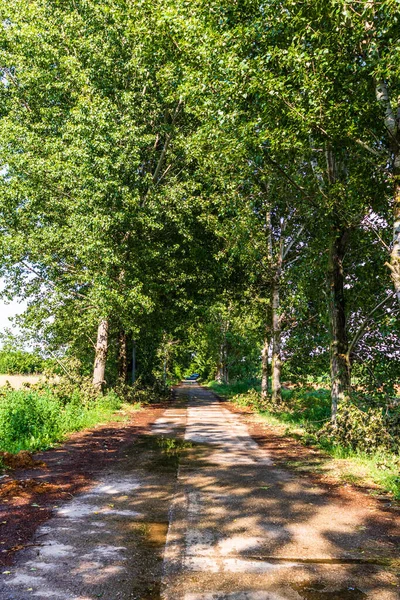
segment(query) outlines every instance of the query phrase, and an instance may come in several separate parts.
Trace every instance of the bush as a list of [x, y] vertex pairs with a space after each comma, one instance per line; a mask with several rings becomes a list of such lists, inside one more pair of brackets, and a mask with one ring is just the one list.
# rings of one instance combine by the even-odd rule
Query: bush
[[266, 411], [272, 416], [277, 418], [283, 423], [300, 426], [321, 443], [346, 449], [368, 453], [379, 451], [395, 453], [400, 451], [400, 412], [398, 408], [387, 412], [382, 407], [373, 407], [357, 406], [356, 399], [340, 406], [338, 410], [337, 425], [333, 426], [330, 420], [330, 390], [307, 388], [302, 387], [291, 390], [283, 389], [283, 401], [279, 404], [273, 404], [269, 398], [262, 400], [259, 392], [253, 388], [244, 394], [237, 394], [231, 399], [236, 403], [243, 406], [249, 406], [258, 411]]
[[33, 392], [25, 392], [18, 391], [7, 393], [0, 402], [0, 442], [2, 450], [19, 449], [27, 449], [27, 444], [34, 447], [39, 439], [41, 444], [49, 443], [60, 435], [60, 406], [56, 399], [49, 394], [43, 396]]
[[381, 408], [370, 408], [366, 410], [361, 409], [351, 402], [338, 406], [337, 421], [336, 427], [330, 423], [326, 424], [318, 433], [319, 438], [324, 438], [335, 444], [348, 448], [368, 453], [376, 451], [381, 451], [398, 452], [400, 449], [400, 414], [395, 414], [391, 415], [385, 414]]
[[93, 386], [91, 377], [84, 376], [74, 373], [70, 377], [63, 375], [56, 380], [41, 380], [34, 384], [25, 386], [40, 393], [45, 393], [51, 390], [51, 394], [59, 400], [61, 404], [66, 405], [67, 403], [76, 401], [84, 405], [88, 405], [99, 398], [100, 392]]
[[124, 401], [133, 404], [137, 403], [144, 404], [158, 403], [169, 398], [171, 394], [171, 388], [160, 380], [156, 379], [152, 385], [143, 385], [142, 381], [139, 378], [133, 385], [129, 385], [123, 382], [118, 382], [115, 389], [118, 396], [124, 399]]
[[46, 448], [63, 438], [68, 432], [75, 431], [91, 426], [100, 421], [111, 416], [115, 410], [119, 409], [122, 403], [118, 395], [112, 391], [104, 395], [90, 398], [81, 396], [79, 389], [75, 388], [68, 399], [64, 396], [65, 392], [55, 393], [54, 386], [38, 390], [26, 390], [12, 391], [5, 389], [0, 397], [0, 451], [16, 452], [23, 450], [36, 450]]
[[41, 373], [52, 364], [52, 361], [46, 360], [41, 357], [37, 354], [18, 350], [13, 351], [3, 350], [0, 353], [0, 374], [28, 374]]

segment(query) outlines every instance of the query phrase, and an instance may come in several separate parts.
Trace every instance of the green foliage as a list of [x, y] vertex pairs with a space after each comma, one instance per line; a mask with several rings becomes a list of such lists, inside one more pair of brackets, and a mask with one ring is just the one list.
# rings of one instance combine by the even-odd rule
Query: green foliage
[[43, 373], [44, 370], [48, 370], [53, 365], [53, 361], [43, 358], [37, 354], [18, 350], [13, 351], [5, 350], [0, 350], [0, 374], [26, 374]]
[[333, 444], [367, 453], [379, 451], [387, 451], [395, 453], [399, 453], [400, 449], [400, 409], [391, 414], [386, 414], [382, 408], [370, 408], [363, 410], [351, 402], [348, 402], [339, 406], [338, 411], [337, 422], [335, 426], [330, 423], [324, 426], [318, 433], [320, 438], [324, 438]]
[[[196, 178], [196, 159], [188, 154], [189, 139], [199, 124], [186, 112], [180, 87], [183, 56], [175, 40], [183, 25], [173, 20], [164, 2], [108, 0], [100, 5], [95, 1], [49, 5], [40, 1], [0, 0], [0, 46], [2, 83], [0, 89], [0, 163], [7, 166], [0, 175], [0, 225], [3, 233], [0, 245], [0, 270], [5, 277], [6, 295], [29, 299], [28, 309], [20, 321], [29, 335], [52, 350], [79, 356], [86, 371], [93, 365], [93, 343], [100, 318], [111, 319], [109, 374], [113, 379], [112, 353], [117, 330], [122, 329], [136, 340], [141, 351], [143, 342], [157, 343], [166, 331], [173, 331], [200, 302], [215, 290], [219, 268], [214, 258], [221, 245], [215, 230], [210, 202], [203, 203], [203, 183]], [[158, 347], [145, 350], [146, 360], [137, 361], [141, 370], [153, 370]]]
[[158, 403], [161, 401], [165, 401], [171, 398], [171, 389], [169, 385], [165, 384], [160, 380], [155, 380], [152, 385], [144, 385], [142, 381], [139, 378], [134, 385], [128, 385], [119, 381], [114, 389], [115, 393], [126, 402], [130, 404], [134, 404], [138, 403], [142, 405]]
[[[199, 372], [204, 380], [249, 381], [260, 377], [262, 346], [274, 336], [277, 347], [282, 346], [283, 377], [293, 382], [326, 375], [331, 350], [339, 347], [331, 317], [340, 314], [343, 346], [337, 351], [351, 363], [357, 386], [371, 394], [365, 410], [378, 427], [392, 427], [369, 410], [395, 394], [399, 373], [398, 307], [390, 296], [390, 272], [386, 267], [391, 249], [393, 182], [398, 180], [399, 126], [393, 135], [388, 124], [400, 92], [400, 68], [397, 36], [399, 8], [394, 0], [360, 4], [354, 10], [346, 0], [245, 2], [162, 0], [81, 0], [52, 3], [35, 0], [0, 0], [0, 230], [0, 275], [5, 278], [4, 296], [28, 299], [28, 309], [20, 321], [30, 336], [60, 356], [78, 357], [85, 376], [92, 368], [97, 326], [102, 319], [109, 324], [106, 382], [112, 386], [118, 377], [118, 335], [123, 330], [137, 350], [140, 381], [152, 386], [155, 380], [174, 381], [189, 371]], [[318, 391], [319, 397], [284, 391], [283, 404], [269, 407], [288, 422], [300, 422], [311, 431], [329, 416], [328, 393]], [[80, 391], [65, 382], [51, 393], [66, 406], [77, 394], [85, 407], [95, 400], [89, 382], [79, 381]], [[341, 235], [346, 249], [338, 271], [344, 275], [328, 289], [329, 251]], [[6, 368], [27, 372], [34, 368], [15, 356]], [[124, 395], [156, 398], [159, 392], [124, 389]], [[376, 101], [377, 82], [386, 85], [388, 102]], [[336, 310], [332, 310], [331, 292], [336, 290]], [[254, 391], [247, 400], [260, 407]], [[0, 365], [12, 359], [0, 355]]]
[[319, 429], [325, 421], [329, 419], [330, 413], [330, 394], [328, 390], [323, 388], [318, 389], [303, 387], [296, 387], [293, 389], [284, 388], [282, 391], [283, 401], [280, 406], [272, 406], [269, 398], [262, 401], [260, 393], [260, 383], [253, 380], [237, 382], [231, 384], [225, 384], [213, 381], [208, 384], [210, 388], [218, 394], [228, 398], [243, 406], [249, 406], [262, 411], [268, 411], [279, 416], [280, 420], [284, 422], [300, 425], [310, 430], [315, 430]]
[[[262, 402], [259, 393], [254, 389], [232, 396], [230, 386], [224, 386], [224, 393], [240, 406], [249, 406], [258, 412], [271, 425], [285, 427], [285, 433], [295, 437], [305, 444], [318, 447], [334, 458], [346, 461], [347, 477], [346, 481], [363, 481], [371, 479], [384, 489], [394, 494], [394, 497], [400, 499], [400, 479], [399, 475], [400, 461], [399, 451], [400, 433], [400, 408], [394, 409], [389, 413], [375, 407], [364, 412], [352, 402], [339, 408], [337, 428], [332, 426], [330, 420], [330, 393], [325, 389], [296, 388], [292, 390], [284, 390], [284, 405], [280, 408], [273, 406], [268, 402]], [[212, 385], [213, 390], [218, 386]], [[300, 464], [304, 467], [304, 461]]]
[[0, 450], [14, 453], [23, 450], [35, 450], [44, 449], [63, 439], [67, 433], [89, 427], [101, 421], [109, 420], [112, 416], [122, 405], [121, 399], [112, 391], [107, 394], [90, 400], [82, 398], [77, 389], [67, 400], [63, 392], [55, 395], [54, 388], [45, 388], [41, 390], [22, 390], [18, 391], [2, 390], [0, 398]]
[[260, 385], [258, 380], [252, 379], [251, 380], [237, 381], [230, 383], [223, 383], [215, 381], [210, 381], [207, 385], [216, 393], [224, 397], [230, 398], [234, 395], [240, 395], [244, 394], [251, 389], [255, 389], [258, 393], [260, 390]]
[[[260, 324], [255, 310], [248, 297], [227, 298], [227, 306], [221, 301], [213, 301], [206, 314], [206, 318], [200, 318], [190, 327], [186, 344], [187, 352], [190, 356], [190, 361], [185, 371], [189, 374], [195, 372], [199, 373], [203, 381], [213, 380], [219, 370], [223, 379], [227, 379], [231, 382], [253, 380], [259, 376], [260, 368]], [[240, 286], [235, 291], [239, 292]]]

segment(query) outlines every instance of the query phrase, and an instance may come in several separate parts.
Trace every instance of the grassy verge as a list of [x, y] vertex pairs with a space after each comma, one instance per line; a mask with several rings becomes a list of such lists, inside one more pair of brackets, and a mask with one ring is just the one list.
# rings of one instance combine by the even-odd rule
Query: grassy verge
[[0, 397], [0, 451], [16, 453], [22, 450], [35, 451], [47, 448], [64, 439], [67, 434], [113, 420], [125, 420], [132, 410], [138, 409], [141, 405], [124, 405], [121, 399], [113, 392], [91, 399], [82, 399], [77, 392], [66, 400], [58, 397], [51, 389], [35, 390], [22, 390], [14, 391], [2, 389]]
[[305, 445], [316, 447], [324, 451], [317, 458], [313, 456], [309, 461], [288, 461], [288, 466], [300, 471], [315, 471], [345, 483], [376, 488], [376, 492], [383, 491], [392, 494], [396, 500], [400, 500], [400, 477], [399, 473], [400, 459], [398, 455], [380, 451], [366, 453], [331, 442], [317, 435], [319, 431], [329, 418], [330, 410], [330, 395], [327, 389], [305, 389], [283, 390], [283, 397], [290, 410], [275, 411], [265, 410], [257, 404], [258, 394], [250, 392], [251, 389], [260, 390], [258, 386], [251, 382], [229, 385], [210, 382], [209, 387], [216, 393], [242, 406], [251, 406], [264, 422], [275, 429], [280, 435], [293, 437]]
[[211, 381], [206, 384], [209, 387], [217, 394], [223, 397], [230, 398], [237, 394], [243, 394], [247, 392], [251, 389], [255, 389], [256, 391], [260, 391], [261, 387], [260, 383], [254, 380], [245, 381], [237, 382], [230, 384], [226, 384], [215, 381]]

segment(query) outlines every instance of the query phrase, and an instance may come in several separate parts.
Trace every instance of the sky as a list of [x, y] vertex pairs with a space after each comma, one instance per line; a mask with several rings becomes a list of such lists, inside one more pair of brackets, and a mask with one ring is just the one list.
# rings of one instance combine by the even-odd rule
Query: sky
[[[13, 331], [18, 331], [14, 325], [9, 321], [9, 317], [13, 317], [23, 312], [26, 306], [26, 303], [20, 303], [16, 301], [8, 302], [4, 302], [0, 297], [0, 332], [3, 332], [7, 327]], [[2, 281], [0, 278], [0, 291], [2, 287]]]
[[24, 311], [24, 305], [13, 301], [9, 304], [5, 304], [1, 299], [0, 301], [0, 331], [3, 332], [5, 328], [9, 328], [15, 331], [15, 328], [9, 320], [9, 317], [12, 317]]

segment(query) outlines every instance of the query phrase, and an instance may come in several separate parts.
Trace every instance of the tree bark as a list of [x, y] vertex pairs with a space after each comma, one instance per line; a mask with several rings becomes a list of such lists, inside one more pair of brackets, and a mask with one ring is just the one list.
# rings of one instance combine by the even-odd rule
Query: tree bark
[[217, 366], [216, 381], [223, 383], [228, 383], [228, 378], [227, 355], [227, 345], [226, 332], [228, 326], [224, 321], [221, 326], [221, 334], [222, 340], [220, 344], [219, 353], [219, 358]]
[[348, 234], [347, 228], [338, 228], [333, 233], [330, 244], [329, 265], [328, 273], [329, 281], [329, 309], [331, 332], [331, 345], [330, 349], [331, 359], [331, 414], [332, 422], [336, 425], [338, 404], [346, 398], [350, 387], [350, 366], [348, 358], [348, 344], [346, 326], [345, 301], [344, 296], [344, 281], [343, 262]]
[[102, 319], [99, 324], [98, 329], [95, 358], [93, 372], [93, 386], [99, 389], [101, 389], [105, 381], [105, 372], [108, 347], [108, 341], [109, 323], [107, 319]]
[[162, 381], [163, 379], [163, 384], [166, 385], [167, 377], [167, 358], [165, 355], [163, 362], [163, 376]]
[[224, 346], [222, 342], [219, 349], [219, 357], [217, 365], [217, 369], [215, 379], [217, 382], [222, 383], [224, 380]]
[[133, 340], [132, 349], [132, 360], [131, 379], [131, 383], [134, 384], [136, 380], [136, 342], [137, 341]]
[[393, 172], [394, 184], [393, 215], [393, 243], [390, 260], [390, 265], [394, 287], [398, 303], [400, 304], [400, 153], [398, 148], [397, 150], [397, 155], [395, 155]]
[[278, 267], [272, 285], [272, 300], [271, 304], [272, 310], [272, 346], [271, 377], [271, 383], [272, 401], [275, 403], [280, 403], [282, 399], [281, 384], [281, 370], [282, 366], [281, 345], [281, 326], [280, 303], [280, 267]]
[[127, 366], [127, 336], [125, 330], [120, 330], [118, 336], [118, 379], [124, 383], [128, 382], [127, 381], [127, 375], [128, 371]]
[[261, 397], [264, 401], [268, 397], [269, 391], [268, 379], [269, 375], [269, 370], [268, 357], [269, 351], [270, 339], [268, 335], [266, 335], [264, 340], [264, 344], [262, 350], [262, 367], [261, 390]]
[[225, 384], [229, 384], [229, 379], [228, 358], [228, 351], [226, 339], [225, 337], [224, 349], [223, 347], [224, 354], [223, 365], [223, 380]]
[[[282, 366], [281, 345], [281, 326], [280, 303], [280, 283], [282, 270], [284, 249], [284, 225], [282, 224], [279, 246], [277, 253], [274, 257], [271, 215], [269, 208], [265, 214], [266, 224], [266, 237], [267, 257], [273, 271], [273, 276], [271, 284], [271, 303], [270, 324], [272, 348], [271, 367], [271, 395], [273, 403], [280, 403], [282, 399], [281, 388], [281, 370]], [[268, 348], [265, 341], [263, 352], [263, 364], [265, 360], [266, 367], [268, 370]], [[268, 374], [266, 377], [266, 390], [268, 394]]]
[[378, 81], [376, 84], [376, 96], [377, 100], [382, 106], [384, 110], [384, 123], [389, 135], [389, 146], [393, 159], [392, 175], [394, 184], [393, 189], [393, 207], [392, 211], [393, 217], [393, 227], [392, 250], [390, 256], [390, 262], [389, 266], [391, 273], [397, 300], [400, 305], [400, 98], [397, 102], [397, 106], [395, 110], [393, 108], [388, 87], [384, 81]]

